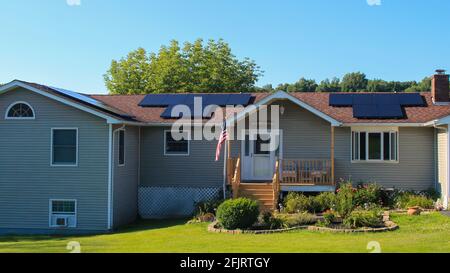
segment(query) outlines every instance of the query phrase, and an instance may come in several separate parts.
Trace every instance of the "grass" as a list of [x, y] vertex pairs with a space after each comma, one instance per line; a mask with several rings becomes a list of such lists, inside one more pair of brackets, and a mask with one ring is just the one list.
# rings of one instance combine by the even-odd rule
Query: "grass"
[[302, 230], [278, 234], [256, 235], [247, 234], [237, 235], [208, 233], [206, 230], [207, 224], [195, 224], [187, 225], [183, 220], [145, 221], [119, 231], [113, 234], [82, 236], [14, 236], [0, 237], [0, 252], [37, 252], [42, 253], [69, 252], [66, 248], [69, 241], [80, 241], [82, 252], [161, 252], [165, 253], [182, 252], [196, 253], [205, 252], [272, 252], [292, 253], [303, 252], [357, 252], [368, 253], [367, 244], [371, 241], [376, 241], [380, 243], [382, 252], [450, 252], [450, 218], [437, 213], [432, 213], [424, 215], [412, 217], [404, 215], [392, 215], [392, 220], [400, 225], [400, 229], [396, 231], [383, 233], [347, 234], [320, 233]]

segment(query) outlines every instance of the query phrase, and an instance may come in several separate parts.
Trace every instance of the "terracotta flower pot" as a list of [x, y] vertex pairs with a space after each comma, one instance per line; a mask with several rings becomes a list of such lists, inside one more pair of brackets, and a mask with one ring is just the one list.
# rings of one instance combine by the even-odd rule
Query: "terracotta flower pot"
[[420, 207], [416, 206], [414, 207], [412, 207], [408, 208], [408, 215], [419, 215], [421, 214], [421, 210]]

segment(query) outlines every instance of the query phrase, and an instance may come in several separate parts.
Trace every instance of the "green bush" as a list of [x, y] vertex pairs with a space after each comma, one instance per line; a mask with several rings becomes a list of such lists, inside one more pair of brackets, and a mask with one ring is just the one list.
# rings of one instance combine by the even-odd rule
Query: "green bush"
[[345, 218], [353, 211], [354, 207], [353, 200], [354, 192], [356, 191], [353, 187], [351, 182], [347, 182], [341, 184], [339, 189], [337, 191], [335, 204], [336, 208], [335, 208], [337, 213], [343, 218]]
[[323, 192], [315, 197], [315, 201], [317, 208], [316, 212], [323, 212], [334, 208], [335, 204], [336, 196], [334, 192]]
[[406, 199], [405, 197], [402, 204], [404, 206], [401, 208], [405, 209], [410, 207], [414, 207], [416, 206], [420, 207], [424, 209], [430, 209], [434, 208], [434, 201], [431, 199], [424, 196], [416, 195], [406, 195]]
[[313, 224], [316, 220], [315, 216], [309, 213], [303, 212], [302, 213], [290, 214], [274, 214], [268, 213], [264, 214], [263, 219], [265, 225], [272, 229], [278, 229], [285, 228], [294, 227]]
[[421, 192], [422, 195], [428, 198], [434, 200], [432, 201], [437, 201], [441, 196], [440, 192], [433, 188], [430, 188], [426, 190]]
[[285, 200], [285, 212], [290, 213], [306, 212], [311, 210], [311, 199], [304, 195], [293, 192], [290, 192], [287, 196]]
[[224, 200], [220, 199], [213, 199], [213, 200], [197, 202], [195, 205], [194, 215], [198, 216], [210, 213], [215, 215], [217, 209]]
[[343, 219], [343, 225], [349, 228], [372, 227], [379, 227], [383, 225], [381, 212], [379, 209], [365, 210], [358, 209], [351, 212], [348, 216]]
[[257, 221], [259, 214], [259, 206], [257, 202], [253, 200], [246, 198], [239, 198], [225, 201], [218, 207], [216, 215], [219, 222], [224, 228], [232, 230], [235, 229], [247, 229], [251, 227]]
[[334, 212], [330, 211], [328, 211], [323, 214], [323, 216], [324, 218], [322, 222], [323, 222], [322, 225], [324, 226], [328, 226], [332, 225], [335, 220], [336, 220], [336, 216]]
[[371, 204], [375, 204], [380, 205], [381, 201], [381, 189], [378, 185], [374, 184], [368, 184], [364, 185], [360, 185], [354, 193], [353, 200], [354, 206], [357, 207], [365, 207]]

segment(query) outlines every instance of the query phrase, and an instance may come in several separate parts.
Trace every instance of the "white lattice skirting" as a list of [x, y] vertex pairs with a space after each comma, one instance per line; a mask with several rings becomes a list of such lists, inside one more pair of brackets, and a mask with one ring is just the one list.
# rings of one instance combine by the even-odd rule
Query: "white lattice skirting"
[[145, 219], [158, 218], [180, 217], [189, 216], [194, 212], [194, 206], [196, 202], [210, 200], [218, 196], [221, 189], [219, 188], [199, 188], [177, 187], [139, 187], [139, 213], [141, 217]]

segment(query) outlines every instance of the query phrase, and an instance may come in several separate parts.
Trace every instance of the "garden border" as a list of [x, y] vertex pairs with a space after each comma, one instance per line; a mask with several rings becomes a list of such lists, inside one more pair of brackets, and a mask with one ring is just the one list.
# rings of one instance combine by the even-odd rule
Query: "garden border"
[[270, 234], [287, 232], [297, 230], [302, 230], [315, 231], [335, 233], [372, 233], [392, 231], [399, 229], [399, 227], [397, 224], [390, 220], [390, 215], [389, 211], [385, 211], [383, 215], [383, 221], [386, 227], [372, 228], [346, 229], [339, 229], [309, 225], [300, 226], [283, 229], [267, 230], [240, 230], [242, 229], [231, 230], [225, 229], [218, 227], [218, 221], [215, 221], [208, 226], [208, 231], [216, 233], [241, 234]]

